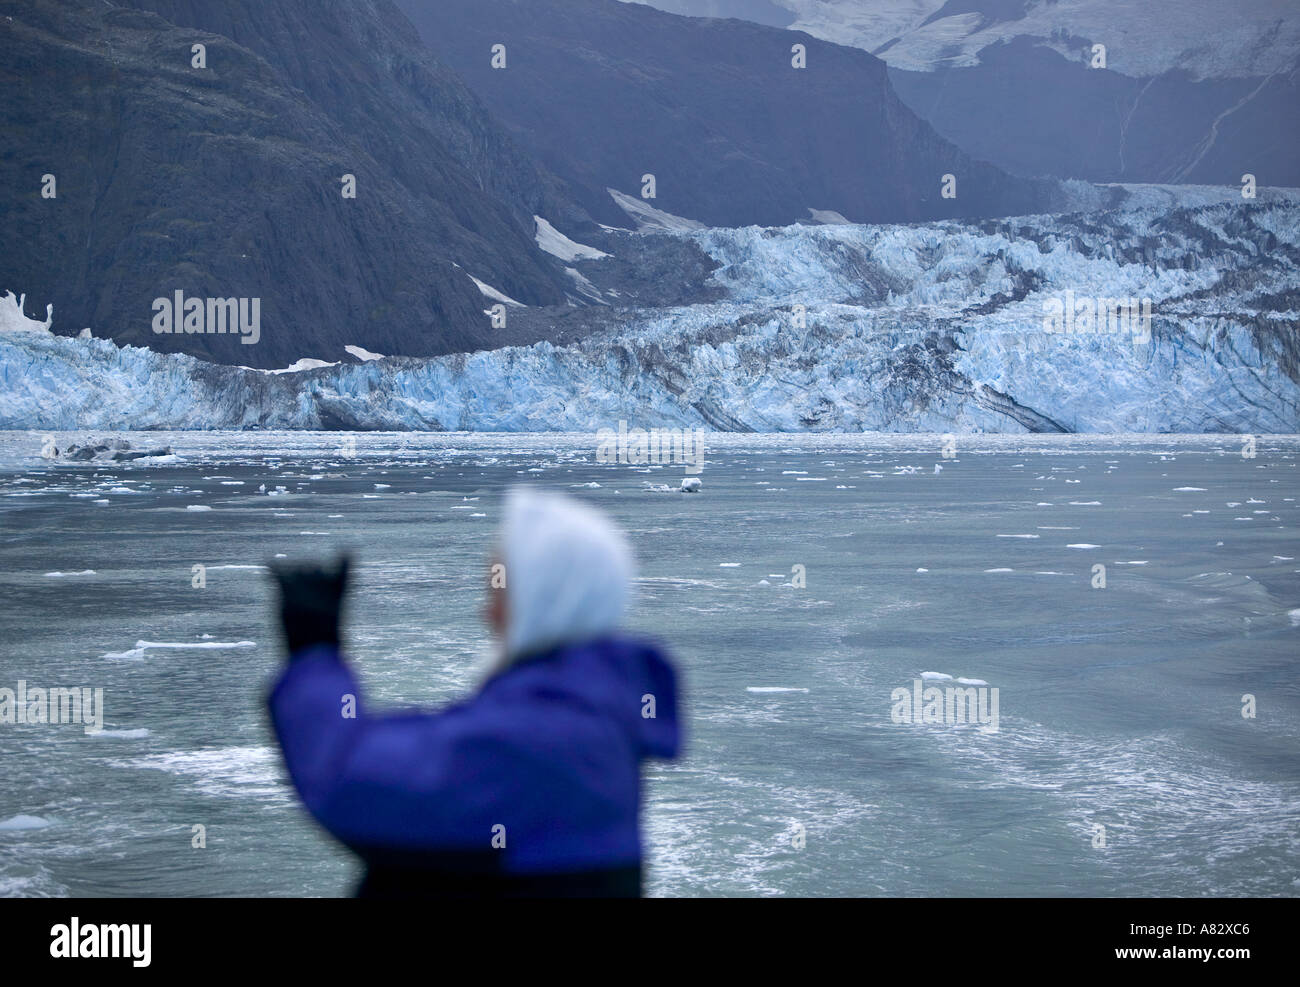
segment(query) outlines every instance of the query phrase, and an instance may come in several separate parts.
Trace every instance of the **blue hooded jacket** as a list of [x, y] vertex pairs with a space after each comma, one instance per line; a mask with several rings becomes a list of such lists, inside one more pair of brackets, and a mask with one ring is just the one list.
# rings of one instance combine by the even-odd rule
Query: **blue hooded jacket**
[[[517, 663], [491, 678], [473, 698], [436, 713], [373, 714], [361, 701], [356, 678], [333, 647], [310, 648], [291, 662], [270, 697], [270, 710], [291, 777], [308, 809], [331, 833], [366, 857], [374, 853], [462, 852], [466, 861], [497, 853], [505, 873], [569, 873], [640, 865], [642, 855], [638, 824], [641, 761], [649, 756], [674, 757], [678, 749], [675, 674], [653, 644], [613, 636], [559, 648]], [[355, 697], [355, 719], [342, 715], [347, 697]], [[505, 848], [492, 848], [493, 835], [504, 834]]]
[[[334, 646], [317, 645], [294, 655], [269, 697], [270, 711], [290, 775], [308, 809], [324, 827], [368, 861], [371, 873], [363, 894], [413, 879], [448, 886], [449, 875], [467, 875], [469, 894], [489, 876], [505, 885], [541, 894], [563, 893], [563, 886], [544, 878], [620, 872], [633, 878], [625, 893], [639, 893], [641, 845], [638, 820], [641, 797], [640, 764], [646, 757], [675, 757], [679, 747], [676, 677], [672, 666], [657, 645], [614, 631], [623, 603], [610, 604], [612, 589], [631, 575], [625, 560], [600, 556], [620, 543], [582, 507], [531, 494], [512, 498], [504, 531], [513, 649], [505, 651], [494, 672], [471, 698], [437, 712], [375, 713], [362, 702], [357, 680]], [[604, 893], [598, 881], [586, 893]]]

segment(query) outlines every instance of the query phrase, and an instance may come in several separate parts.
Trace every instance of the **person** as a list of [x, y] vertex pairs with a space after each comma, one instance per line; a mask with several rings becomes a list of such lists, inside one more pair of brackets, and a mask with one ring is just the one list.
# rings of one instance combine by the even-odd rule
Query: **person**
[[632, 589], [633, 557], [625, 536], [602, 514], [565, 495], [515, 487], [507, 492], [486, 615], [498, 643], [486, 677], [472, 697], [439, 711], [377, 713], [368, 707], [340, 648], [340, 614], [351, 563], [345, 555], [331, 567], [273, 564], [289, 660], [268, 698], [270, 715], [291, 780], [314, 819], [363, 859], [367, 873], [357, 892], [361, 897], [635, 897], [643, 893], [640, 764], [649, 757], [674, 758], [679, 751], [677, 675], [661, 646], [620, 631]]

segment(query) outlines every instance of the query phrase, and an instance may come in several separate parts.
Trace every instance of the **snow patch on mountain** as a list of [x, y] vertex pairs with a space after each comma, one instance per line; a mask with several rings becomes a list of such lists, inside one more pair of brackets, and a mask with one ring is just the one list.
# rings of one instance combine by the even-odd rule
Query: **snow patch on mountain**
[[[312, 358], [301, 358], [286, 368], [270, 370], [257, 370], [256, 372], [278, 375], [285, 374], [292, 374], [329, 367], [336, 366], [338, 361], [333, 362]], [[255, 368], [242, 367], [239, 369], [254, 370]]]
[[571, 263], [576, 260], [596, 260], [609, 257], [609, 254], [598, 249], [577, 243], [558, 231], [546, 220], [539, 216], [534, 216], [536, 227], [535, 237], [539, 248], [563, 261]]
[[608, 303], [598, 288], [577, 269], [570, 267], [565, 267], [565, 273], [574, 280], [576, 289], [581, 297], [589, 301], [604, 305]]
[[607, 190], [617, 204], [637, 225], [638, 232], [683, 232], [708, 228], [703, 223], [674, 215], [649, 205], [645, 200], [627, 195], [612, 188]]
[[25, 294], [16, 297], [11, 291], [6, 291], [4, 297], [0, 299], [0, 332], [50, 332], [53, 321], [53, 304], [47, 305], [47, 318], [43, 323], [27, 317], [24, 312]]
[[812, 219], [816, 223], [826, 225], [839, 225], [850, 224], [850, 221], [840, 213], [833, 210], [822, 210], [809, 207], [808, 211]]
[[468, 275], [478, 288], [483, 295], [495, 301], [519, 307], [527, 307], [522, 303], [506, 295], [490, 285], [480, 280], [472, 275]]

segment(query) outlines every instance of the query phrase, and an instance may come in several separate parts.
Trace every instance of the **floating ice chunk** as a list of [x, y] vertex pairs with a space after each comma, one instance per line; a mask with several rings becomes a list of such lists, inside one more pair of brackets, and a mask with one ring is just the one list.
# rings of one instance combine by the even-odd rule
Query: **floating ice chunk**
[[928, 573], [930, 569], [926, 568], [917, 568], [916, 571], [918, 573]]
[[141, 739], [150, 735], [149, 729], [145, 728], [138, 728], [134, 729], [116, 729], [86, 730], [87, 736], [120, 739]]
[[1073, 543], [1066, 546], [1066, 548], [1087, 550], [1096, 549], [1102, 547], [1099, 545], [1088, 543]]
[[76, 572], [64, 572], [58, 571], [48, 572], [44, 574], [47, 577], [55, 577], [53, 578], [95, 575], [97, 571], [88, 569]]
[[1039, 534], [997, 534], [996, 537], [1001, 538], [1037, 539], [1041, 537]]
[[807, 688], [793, 687], [746, 687], [746, 691], [753, 693], [760, 693], [764, 694], [775, 693], [807, 693], [811, 690]]
[[109, 660], [143, 660], [144, 656], [144, 649], [140, 648], [135, 648], [120, 652], [108, 652], [101, 655], [101, 658]]
[[959, 677], [955, 680], [958, 684], [972, 686], [988, 686], [988, 682], [981, 679]]
[[702, 486], [702, 481], [697, 477], [687, 477], [682, 479], [680, 487], [680, 492], [687, 493], [695, 493], [699, 492]]
[[953, 681], [953, 676], [949, 674], [932, 671], [924, 671], [920, 673], [920, 678], [925, 681]]
[[39, 829], [54, 825], [51, 821], [39, 816], [23, 814], [18, 814], [7, 819], [0, 821], [0, 831], [18, 831]]
[[1206, 492], [1206, 488], [1194, 487], [1187, 486], [1185, 487], [1174, 488], [1174, 492]]
[[738, 567], [742, 565], [742, 563], [730, 562], [719, 563], [719, 567]]
[[138, 639], [134, 648], [123, 652], [102, 654], [102, 658], [120, 660], [124, 659], [135, 660], [142, 658], [146, 650], [157, 649], [189, 650], [238, 649], [253, 648], [257, 646], [255, 642], [250, 641], [228, 642], [212, 642], [208, 641], [192, 642], [152, 642]]
[[992, 568], [983, 570], [986, 573], [1007, 573], [1014, 572], [1014, 569], [1002, 567], [1000, 568]]

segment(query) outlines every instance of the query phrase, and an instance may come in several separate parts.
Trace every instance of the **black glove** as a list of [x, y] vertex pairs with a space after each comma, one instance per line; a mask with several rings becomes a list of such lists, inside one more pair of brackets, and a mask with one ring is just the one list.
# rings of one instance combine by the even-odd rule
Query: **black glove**
[[272, 562], [268, 566], [279, 587], [280, 613], [288, 652], [291, 657], [310, 645], [329, 644], [337, 647], [340, 642], [340, 616], [351, 560], [349, 556], [343, 555], [329, 568], [313, 565], [294, 565]]

